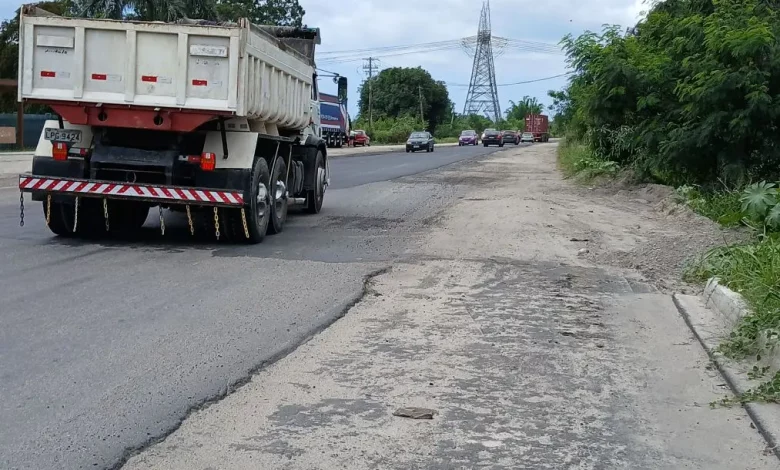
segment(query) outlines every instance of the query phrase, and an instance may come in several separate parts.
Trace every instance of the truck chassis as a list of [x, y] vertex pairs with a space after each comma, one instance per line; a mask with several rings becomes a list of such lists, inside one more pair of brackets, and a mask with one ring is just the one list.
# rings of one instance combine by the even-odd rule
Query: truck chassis
[[[93, 237], [110, 234], [128, 235], [138, 230], [145, 223], [150, 208], [158, 206], [161, 232], [165, 233], [164, 208], [186, 212], [191, 233], [195, 234], [194, 214], [213, 215], [215, 236], [234, 241], [261, 242], [265, 235], [282, 232], [290, 206], [305, 206], [306, 212], [316, 213], [320, 211], [329, 180], [325, 142], [311, 134], [303, 143], [300, 137], [270, 136], [247, 131], [227, 132], [225, 128], [244, 129], [245, 120], [237, 119], [227, 125], [223, 122], [218, 124], [219, 129], [190, 133], [167, 133], [168, 140], [178, 142], [173, 149], [165, 148], [165, 143], [151, 150], [143, 149], [143, 135], [134, 130], [129, 139], [142, 141], [137, 145], [105, 145], [100, 142], [121, 129], [98, 129], [87, 126], [72, 126], [63, 121], [48, 121], [41, 136], [31, 172], [18, 175], [21, 194], [21, 225], [24, 225], [24, 192], [31, 193], [34, 201], [42, 201], [47, 225], [56, 235]], [[80, 147], [70, 142], [46, 140], [48, 125], [62, 130], [81, 129], [85, 142], [94, 134], [94, 142], [86, 142]], [[197, 155], [187, 155], [186, 149], [212, 150], [218, 142], [222, 155], [204, 151]], [[229, 153], [231, 144], [252, 156]], [[147, 131], [152, 139], [164, 140], [160, 131]], [[231, 168], [220, 168], [218, 163], [236, 160]], [[53, 148], [46, 157], [48, 146]]]

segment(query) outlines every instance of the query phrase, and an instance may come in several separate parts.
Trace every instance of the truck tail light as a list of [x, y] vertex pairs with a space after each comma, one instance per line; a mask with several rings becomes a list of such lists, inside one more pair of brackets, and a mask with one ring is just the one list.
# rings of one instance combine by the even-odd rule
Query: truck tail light
[[201, 170], [206, 171], [214, 171], [216, 164], [216, 155], [213, 153], [207, 153], [205, 152], [201, 154], [200, 165]]
[[54, 160], [59, 161], [63, 161], [67, 160], [68, 156], [68, 149], [66, 144], [62, 142], [53, 142], [52, 155]]

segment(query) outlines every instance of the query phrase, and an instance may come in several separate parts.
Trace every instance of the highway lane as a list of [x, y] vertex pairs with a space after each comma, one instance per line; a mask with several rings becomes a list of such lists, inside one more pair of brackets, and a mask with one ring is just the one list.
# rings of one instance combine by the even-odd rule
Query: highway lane
[[394, 179], [483, 155], [497, 149], [442, 147], [431, 153], [391, 153], [375, 156], [334, 158], [331, 162], [331, 183], [321, 215], [292, 215], [283, 234], [269, 237], [258, 246], [231, 245], [215, 242], [205, 220], [192, 240], [184, 216], [166, 213], [166, 235], [161, 237], [156, 212], [151, 214], [141, 238], [129, 242], [64, 240], [54, 237], [45, 227], [40, 203], [26, 202], [26, 226], [19, 227], [19, 194], [13, 190], [0, 190], [0, 394], [0, 468], [104, 468], [116, 465], [130, 451], [172, 430], [189, 410], [225, 393], [267, 361], [287, 351], [338, 317], [361, 294], [365, 277], [400, 256], [437, 214], [459, 196], [457, 190], [437, 183], [426, 183], [422, 174], [409, 183]]

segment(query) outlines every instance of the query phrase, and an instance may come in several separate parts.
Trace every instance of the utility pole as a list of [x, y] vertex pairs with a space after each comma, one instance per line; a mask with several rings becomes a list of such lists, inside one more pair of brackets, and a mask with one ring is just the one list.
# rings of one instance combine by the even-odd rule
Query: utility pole
[[369, 117], [369, 131], [372, 132], [373, 130], [372, 100], [372, 79], [375, 71], [377, 67], [375, 63], [378, 59], [371, 57], [364, 59], [368, 63], [363, 66], [364, 71], [366, 71], [368, 75], [369, 95], [368, 99]]
[[418, 85], [419, 98], [420, 104], [420, 114], [421, 122], [424, 127], [424, 130], [427, 130], [425, 125], [423, 109], [423, 103], [422, 90], [420, 85]]

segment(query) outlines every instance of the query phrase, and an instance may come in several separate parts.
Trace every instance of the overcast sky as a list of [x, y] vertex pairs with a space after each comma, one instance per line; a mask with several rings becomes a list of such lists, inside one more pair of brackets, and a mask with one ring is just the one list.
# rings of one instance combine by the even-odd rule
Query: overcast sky
[[[318, 51], [350, 50], [441, 41], [476, 35], [482, 0], [345, 0], [324, 2], [320, 0], [299, 0], [306, 11], [304, 21], [310, 26], [321, 28], [322, 44]], [[514, 39], [555, 44], [567, 33], [578, 34], [586, 30], [600, 30], [604, 23], [633, 26], [647, 6], [643, 0], [491, 0], [492, 33], [497, 36]], [[458, 112], [462, 112], [468, 87], [455, 84], [469, 84], [473, 59], [457, 49], [380, 58], [382, 67], [405, 66], [421, 66], [429, 71], [435, 79], [445, 81]], [[564, 56], [523, 52], [516, 49], [507, 48], [495, 61], [498, 85], [553, 76], [566, 72]], [[525, 95], [535, 96], [546, 105], [550, 102], [546, 91], [564, 87], [565, 77], [552, 80], [516, 86], [499, 86], [498, 92], [502, 113], [511, 99], [517, 101]], [[364, 77], [361, 61], [345, 63], [324, 63], [324, 53], [318, 65], [322, 68], [347, 76], [350, 82], [350, 113], [355, 115], [357, 107], [357, 89]], [[329, 80], [320, 80], [322, 91], [335, 93], [335, 85]]]
[[[306, 11], [304, 22], [309, 26], [321, 28], [322, 40], [319, 52], [350, 50], [445, 41], [476, 35], [483, 0], [299, 0]], [[586, 30], [600, 30], [603, 24], [618, 24], [626, 27], [635, 24], [641, 11], [648, 9], [643, 0], [491, 0], [493, 35], [512, 39], [555, 44], [567, 33], [578, 34]], [[454, 49], [415, 54], [380, 57], [380, 68], [399, 66], [423, 66], [437, 80], [445, 81], [458, 112], [462, 112], [467, 91], [466, 85], [470, 79], [472, 59], [461, 50]], [[498, 85], [558, 75], [566, 71], [563, 55], [526, 53], [514, 48], [505, 48], [502, 55], [495, 60]], [[548, 89], [560, 89], [565, 83], [565, 77], [531, 84], [499, 87], [499, 96], [502, 112], [511, 100], [519, 100], [523, 95], [535, 96], [546, 105], [550, 103], [546, 95]], [[323, 53], [318, 64], [321, 68], [344, 75], [349, 79], [350, 112], [354, 117], [357, 107], [357, 89], [364, 77], [361, 60], [346, 62], [325, 62]], [[7, 0], [0, 0], [0, 18], [10, 18], [22, 2]], [[336, 87], [329, 78], [320, 81], [322, 92], [335, 93]]]

